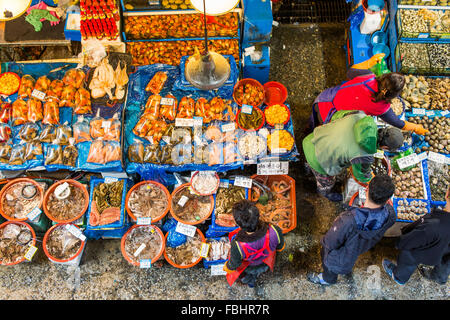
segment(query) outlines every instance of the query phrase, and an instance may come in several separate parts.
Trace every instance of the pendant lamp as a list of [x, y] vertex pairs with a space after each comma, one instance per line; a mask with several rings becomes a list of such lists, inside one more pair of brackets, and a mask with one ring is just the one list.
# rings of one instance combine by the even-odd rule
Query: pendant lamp
[[208, 51], [207, 20], [208, 16], [215, 16], [224, 14], [234, 9], [240, 0], [191, 0], [192, 6], [198, 11], [203, 13], [205, 41], [205, 52], [195, 54], [187, 59], [185, 67], [185, 78], [194, 86], [203, 90], [212, 90], [221, 87], [229, 78], [231, 69], [228, 60], [220, 54]]

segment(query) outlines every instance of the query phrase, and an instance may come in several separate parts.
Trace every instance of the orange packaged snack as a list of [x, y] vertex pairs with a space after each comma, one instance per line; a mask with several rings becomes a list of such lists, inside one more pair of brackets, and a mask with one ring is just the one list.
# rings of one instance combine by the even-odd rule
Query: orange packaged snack
[[12, 107], [12, 116], [13, 124], [11, 125], [15, 126], [23, 124], [27, 122], [28, 118], [27, 113], [28, 113], [28, 109], [27, 102], [20, 98], [13, 102]]
[[62, 107], [74, 107], [75, 103], [75, 97], [77, 90], [74, 86], [70, 85], [68, 85], [63, 88], [61, 96], [61, 100], [59, 106]]
[[35, 80], [32, 76], [28, 75], [24, 75], [21, 79], [21, 83], [18, 92], [18, 96], [21, 98], [31, 97], [31, 94], [34, 88], [35, 84]]
[[163, 101], [162, 99], [161, 102], [159, 112], [159, 114], [162, 119], [166, 119], [171, 121], [175, 120], [177, 107], [178, 106], [178, 102], [175, 96], [168, 94]]
[[46, 103], [45, 101], [44, 108], [43, 123], [46, 124], [58, 124], [59, 122], [59, 105], [55, 98], [50, 98]]
[[75, 100], [74, 113], [77, 114], [81, 114], [92, 113], [91, 104], [91, 99], [90, 92], [86, 89], [82, 87], [76, 91], [75, 96]]
[[69, 85], [74, 87], [77, 89], [81, 88], [82, 85], [85, 78], [85, 74], [83, 70], [73, 68], [75, 69], [71, 69], [66, 72], [64, 78], [63, 76], [63, 81], [65, 85], [69, 86]]
[[60, 99], [64, 86], [65, 86], [62, 80], [60, 80], [56, 79], [51, 82], [49, 88], [47, 92], [47, 98], [55, 98]]
[[191, 118], [194, 116], [195, 108], [195, 100], [189, 97], [183, 97], [180, 102], [178, 106], [178, 110], [177, 115], [178, 118]]
[[168, 77], [166, 72], [158, 71], [149, 82], [146, 87], [144, 91], [149, 91], [153, 93], [154, 94], [159, 94], [159, 93], [162, 89]]
[[152, 120], [156, 120], [158, 118], [159, 114], [160, 104], [162, 96], [156, 94], [152, 95], [148, 98], [144, 108], [144, 112], [143, 115], [146, 115], [148, 119]]
[[143, 115], [137, 123], [133, 130], [133, 133], [138, 136], [147, 140], [152, 143], [158, 144], [161, 139], [163, 135], [163, 132], [167, 129], [168, 125], [165, 121], [161, 121], [155, 120], [150, 119], [148, 115]]
[[49, 90], [51, 82], [52, 81], [45, 76], [42, 76], [37, 79], [35, 84], [34, 89], [45, 93]]
[[28, 121], [33, 122], [37, 122], [42, 120], [43, 118], [43, 113], [42, 102], [36, 99], [32, 98], [30, 98], [27, 103], [28, 110], [27, 115], [27, 117]]
[[0, 106], [0, 123], [8, 123], [11, 117], [12, 109], [12, 107], [10, 103], [2, 103]]

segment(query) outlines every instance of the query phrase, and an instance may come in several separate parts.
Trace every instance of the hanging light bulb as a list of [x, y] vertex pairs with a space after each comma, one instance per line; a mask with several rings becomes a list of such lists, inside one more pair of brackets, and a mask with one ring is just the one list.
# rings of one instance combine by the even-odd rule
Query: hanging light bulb
[[203, 90], [212, 90], [221, 87], [229, 78], [231, 70], [228, 60], [221, 55], [215, 52], [210, 52], [208, 49], [207, 24], [207, 16], [224, 14], [235, 8], [239, 1], [240, 0], [223, 0], [219, 1], [215, 0], [191, 0], [191, 3], [196, 10], [203, 13], [205, 40], [205, 51], [201, 53], [197, 52], [192, 56], [187, 59], [185, 67], [185, 78], [194, 86]]
[[24, 14], [29, 7], [30, 7], [32, 0], [0, 0], [0, 21], [7, 21], [15, 19], [19, 17]]

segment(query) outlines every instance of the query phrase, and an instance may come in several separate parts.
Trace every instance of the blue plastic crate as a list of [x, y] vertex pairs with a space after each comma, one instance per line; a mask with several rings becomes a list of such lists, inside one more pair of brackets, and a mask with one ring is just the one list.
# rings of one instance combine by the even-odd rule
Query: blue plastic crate
[[105, 179], [101, 178], [92, 177], [90, 181], [90, 201], [88, 209], [86, 215], [86, 229], [87, 235], [91, 236], [96, 238], [96, 234], [101, 237], [105, 235], [111, 236], [112, 235], [120, 234], [124, 227], [129, 224], [127, 215], [125, 211], [125, 200], [128, 188], [131, 186], [131, 181], [122, 177], [117, 180], [121, 181], [125, 181], [122, 193], [122, 202], [121, 207], [120, 220], [113, 223], [107, 225], [97, 226], [91, 226], [89, 223], [94, 188], [100, 183], [104, 183]]
[[[428, 209], [428, 215], [431, 211], [431, 203], [429, 200], [423, 199], [419, 199], [401, 198], [394, 198], [393, 201], [393, 206], [397, 216], [397, 212], [398, 202], [401, 200], [406, 201], [408, 204], [412, 202], [413, 201], [419, 201], [426, 202], [427, 204], [426, 208]], [[396, 221], [401, 222], [413, 222], [415, 221], [409, 220], [400, 219], [399, 220], [398, 215]]]
[[[208, 261], [204, 258], [203, 257], [203, 262], [204, 268], [210, 268], [210, 266], [224, 263], [229, 260], [226, 259], [224, 260], [216, 260]], [[219, 240], [223, 237], [207, 237], [206, 241], [210, 240], [214, 240], [221, 241]]]
[[[445, 206], [446, 202], [444, 201], [435, 201], [432, 199], [431, 192], [430, 180], [430, 176], [428, 168], [428, 160], [423, 161], [425, 162], [427, 178], [427, 193], [428, 199], [430, 199], [432, 205], [441, 206]], [[448, 155], [444, 155], [448, 158], [450, 158], [450, 154], [446, 154]]]

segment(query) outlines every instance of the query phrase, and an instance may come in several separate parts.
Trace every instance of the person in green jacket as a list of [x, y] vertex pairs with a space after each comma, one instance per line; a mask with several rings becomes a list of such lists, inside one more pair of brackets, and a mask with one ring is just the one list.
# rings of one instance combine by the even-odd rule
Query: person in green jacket
[[378, 128], [373, 117], [365, 115], [362, 111], [340, 111], [335, 113], [330, 123], [315, 128], [313, 132], [304, 138], [302, 145], [307, 164], [316, 178], [318, 193], [335, 202], [343, 201], [343, 194], [332, 192], [336, 178], [343, 170], [351, 166], [353, 174], [358, 181], [368, 183], [373, 177], [371, 165], [374, 161], [374, 154], [380, 149], [394, 151], [403, 145], [403, 135], [400, 129], [394, 127]]

